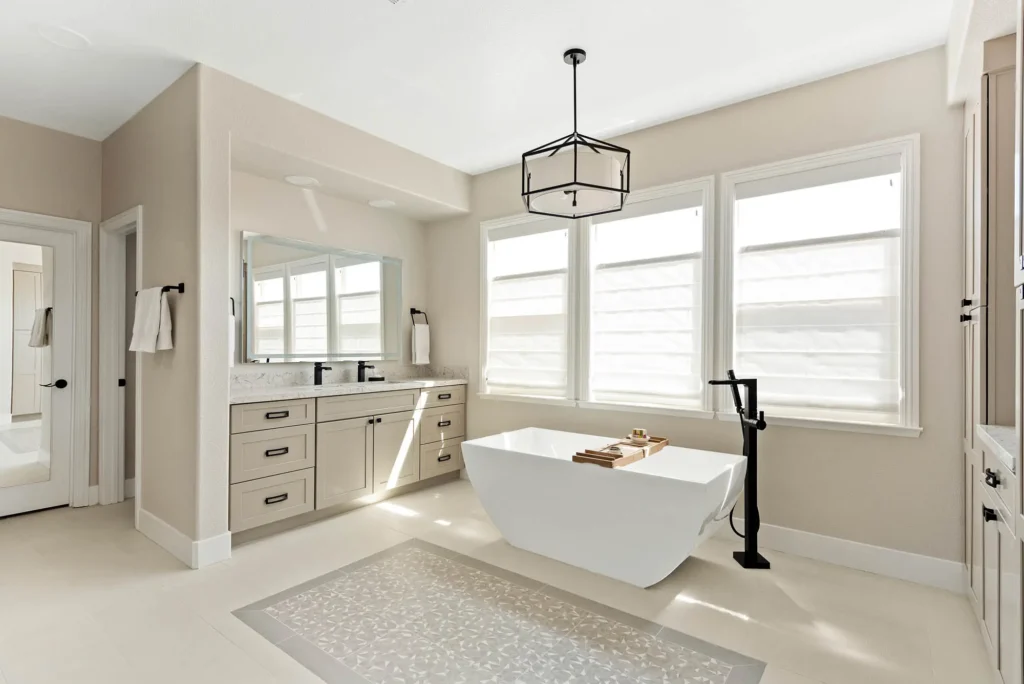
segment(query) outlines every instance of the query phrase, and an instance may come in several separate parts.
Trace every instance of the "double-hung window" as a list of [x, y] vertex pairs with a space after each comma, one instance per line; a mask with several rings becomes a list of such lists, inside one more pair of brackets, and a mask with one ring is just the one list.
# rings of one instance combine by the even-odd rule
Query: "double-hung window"
[[378, 261], [365, 261], [342, 257], [334, 257], [335, 290], [336, 296], [336, 317], [338, 330], [337, 353], [361, 353], [367, 355], [379, 355], [382, 350], [382, 324], [383, 316], [382, 287], [382, 263]]
[[842, 422], [917, 427], [914, 387], [914, 271], [915, 233], [913, 226], [914, 144], [904, 140], [725, 176], [724, 190], [729, 207], [725, 228], [732, 249], [726, 269], [731, 270], [731, 287], [725, 288], [731, 301], [721, 370], [733, 367], [739, 376], [758, 377], [761, 406], [775, 416]]
[[703, 348], [705, 192], [693, 191], [656, 199], [632, 202], [623, 212], [597, 217], [586, 227], [590, 263], [583, 289], [588, 304], [582, 313], [589, 328], [586, 385], [580, 399], [596, 403], [647, 405], [660, 407], [702, 409], [706, 392]]
[[485, 322], [486, 356], [483, 376], [488, 393], [568, 399], [572, 397], [570, 377], [570, 243], [571, 222], [559, 220], [543, 220], [493, 228], [484, 233], [484, 248], [486, 256], [486, 310], [488, 314]]

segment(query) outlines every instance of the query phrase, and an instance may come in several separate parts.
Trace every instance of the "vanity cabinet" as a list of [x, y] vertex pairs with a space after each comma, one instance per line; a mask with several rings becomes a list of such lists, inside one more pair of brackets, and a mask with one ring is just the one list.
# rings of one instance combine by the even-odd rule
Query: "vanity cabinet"
[[455, 473], [462, 469], [461, 443], [465, 435], [465, 384], [409, 389], [379, 388], [367, 385], [339, 390], [338, 396], [323, 396], [321, 389], [306, 390], [315, 397], [232, 405], [230, 466], [230, 531], [239, 532], [316, 510], [321, 511], [347, 504], [351, 506], [376, 501], [405, 486]]

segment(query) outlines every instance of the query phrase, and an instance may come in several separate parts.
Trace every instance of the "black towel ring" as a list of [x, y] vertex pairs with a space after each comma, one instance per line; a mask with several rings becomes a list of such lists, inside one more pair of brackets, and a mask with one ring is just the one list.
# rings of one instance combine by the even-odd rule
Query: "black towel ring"
[[415, 308], [410, 308], [410, 315], [414, 326], [416, 323], [415, 315], [422, 315], [424, 318], [424, 323], [429, 325], [429, 321], [426, 312], [419, 310]]

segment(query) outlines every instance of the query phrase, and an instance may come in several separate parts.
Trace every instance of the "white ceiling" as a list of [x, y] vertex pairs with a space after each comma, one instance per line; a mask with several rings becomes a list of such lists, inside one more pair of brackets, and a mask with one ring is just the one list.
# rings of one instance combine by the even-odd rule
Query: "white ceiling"
[[[945, 43], [953, 0], [401, 0], [239, 0], [3, 0], [0, 30], [0, 114], [97, 139], [106, 137], [197, 60], [436, 160], [473, 174], [516, 162], [524, 150], [571, 131], [571, 70], [560, 59], [565, 48], [579, 45], [591, 54], [580, 70], [580, 129], [586, 134], [608, 137]], [[38, 24], [66, 26], [90, 38], [93, 48], [73, 52], [43, 41], [34, 29]]]

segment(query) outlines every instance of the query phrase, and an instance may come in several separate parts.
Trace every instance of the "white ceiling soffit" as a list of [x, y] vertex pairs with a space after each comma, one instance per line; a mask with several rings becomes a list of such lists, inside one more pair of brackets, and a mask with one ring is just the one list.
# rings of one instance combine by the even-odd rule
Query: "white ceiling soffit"
[[960, 102], [975, 95], [979, 88], [983, 62], [983, 45], [986, 41], [1013, 33], [1016, 29], [1017, 0], [955, 0], [950, 25], [947, 52], [949, 67], [948, 90], [950, 103]]
[[250, 141], [235, 138], [232, 142], [231, 159], [232, 169], [244, 172], [278, 182], [284, 182], [287, 176], [306, 177], [316, 179], [315, 191], [363, 204], [381, 200], [388, 200], [395, 203], [389, 210], [420, 221], [429, 222], [465, 214], [465, 210], [452, 207], [412, 193], [373, 181], [321, 163], [299, 158]]
[[[524, 150], [571, 131], [571, 70], [560, 59], [565, 48], [582, 45], [590, 54], [580, 71], [580, 129], [587, 134], [608, 137], [943, 44], [947, 37], [952, 0], [714, 0], [402, 0], [302, 0], [5, 0], [0, 22], [0, 114], [99, 139], [112, 132], [196, 60], [424, 155], [472, 174], [516, 162]], [[32, 30], [37, 25], [65, 26], [89, 38], [92, 48], [72, 51], [47, 43]]]

